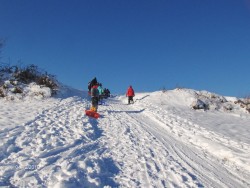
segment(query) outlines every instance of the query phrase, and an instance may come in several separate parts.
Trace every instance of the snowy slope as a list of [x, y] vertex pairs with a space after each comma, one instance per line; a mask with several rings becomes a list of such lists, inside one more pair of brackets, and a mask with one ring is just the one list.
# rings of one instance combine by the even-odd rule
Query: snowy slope
[[[13, 187], [117, 187], [250, 187], [250, 115], [230, 98], [226, 101], [221, 100], [223, 96], [206, 97], [213, 94], [206, 92], [199, 92], [191, 90], [174, 90], [165, 92], [141, 93], [136, 95], [134, 105], [127, 105], [127, 100], [123, 95], [105, 100], [105, 104], [98, 107], [101, 116], [98, 120], [90, 119], [84, 115], [84, 110], [89, 107], [90, 101], [86, 94], [75, 90], [65, 88], [60, 97], [40, 100], [32, 99], [16, 102], [0, 99], [0, 186]], [[192, 110], [191, 105], [198, 97], [206, 99], [210, 106], [210, 110]], [[224, 106], [230, 104], [234, 108], [226, 112]]]

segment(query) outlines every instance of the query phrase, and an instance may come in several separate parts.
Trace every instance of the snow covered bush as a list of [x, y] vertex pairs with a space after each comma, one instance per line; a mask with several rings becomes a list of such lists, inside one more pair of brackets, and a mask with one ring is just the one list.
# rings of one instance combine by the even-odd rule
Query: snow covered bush
[[233, 109], [233, 108], [232, 104], [229, 103], [223, 106], [223, 107], [225, 111], [232, 111]]
[[2, 86], [2, 85], [6, 79], [6, 76], [11, 73], [11, 72], [9, 68], [9, 67], [4, 66], [6, 65], [0, 64], [0, 86]]
[[246, 109], [250, 114], [250, 105], [249, 103], [246, 107]]
[[4, 92], [2, 88], [0, 88], [0, 97], [5, 97], [5, 96]]
[[[217, 94], [206, 91], [197, 91], [196, 94], [197, 100], [200, 102], [193, 103], [192, 106], [194, 106], [193, 109], [198, 109], [215, 110], [221, 110], [219, 109], [226, 111], [224, 110], [228, 111], [232, 110], [229, 104], [226, 103], [228, 102], [225, 97], [218, 95]], [[201, 106], [203, 105], [204, 107]], [[205, 104], [202, 104], [203, 103]]]
[[24, 68], [18, 68], [17, 66], [16, 70], [15, 70], [13, 75], [17, 81], [21, 81], [20, 82], [28, 84], [29, 83], [32, 81], [36, 80], [39, 75], [38, 69], [37, 66], [33, 65], [29, 65], [31, 66], [28, 66]]
[[192, 103], [192, 108], [196, 110], [200, 109], [207, 110], [209, 109], [209, 105], [202, 101], [203, 100], [198, 99]]
[[1, 64], [3, 65], [0, 65], [0, 97], [6, 97], [7, 100], [10, 100], [21, 99], [27, 96], [29, 97], [38, 98], [44, 98], [49, 97], [56, 94], [57, 89], [59, 84], [55, 77], [56, 76], [51, 75], [46, 72], [39, 70], [37, 66], [33, 65], [31, 65], [21, 68], [23, 67], [5, 65]]
[[56, 82], [55, 83], [55, 79], [54, 76], [42, 75], [44, 76], [39, 77], [37, 80], [37, 84], [40, 85], [47, 86], [45, 87], [51, 88], [52, 92], [52, 94], [56, 94], [56, 91], [58, 86]]
[[52, 93], [51, 94], [51, 90], [50, 88], [38, 85], [34, 82], [29, 84], [25, 87], [24, 86], [23, 94], [26, 98], [30, 98], [41, 99], [51, 97]]
[[168, 92], [167, 91], [167, 88], [166, 90], [165, 86], [160, 90], [164, 93]]
[[15, 87], [12, 89], [12, 93], [16, 94], [17, 93], [23, 93], [22, 89], [19, 87]]
[[250, 113], [250, 98], [246, 97], [248, 98], [240, 99], [239, 99], [233, 103], [240, 105], [240, 107], [246, 109], [247, 112]]
[[250, 113], [250, 98], [239, 99], [232, 97], [226, 97], [222, 96], [206, 91], [195, 91], [195, 96], [196, 100], [191, 104], [191, 107], [196, 110], [200, 109], [209, 110], [221, 111], [226, 112], [230, 112], [241, 111], [246, 113]]

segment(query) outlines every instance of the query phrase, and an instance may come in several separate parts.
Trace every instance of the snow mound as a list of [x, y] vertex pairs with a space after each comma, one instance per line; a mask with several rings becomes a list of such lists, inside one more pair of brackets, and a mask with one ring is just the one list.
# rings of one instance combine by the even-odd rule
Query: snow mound
[[59, 85], [57, 80], [56, 80], [55, 76], [51, 75], [46, 72], [42, 71], [35, 65], [30, 65], [26, 67], [10, 66], [6, 66], [0, 65], [0, 97], [5, 99], [9, 101], [18, 100], [22, 100], [27, 98], [42, 99], [50, 97], [56, 94]]
[[41, 86], [33, 82], [29, 84], [20, 84], [16, 85], [12, 83], [8, 80], [9, 81], [5, 81], [4, 88], [5, 86], [4, 95], [4, 99], [8, 101], [11, 101], [16, 100], [14, 101], [26, 100], [32, 98], [37, 99], [41, 99], [48, 98], [52, 96], [52, 92], [50, 88], [49, 87]]
[[[44, 92], [44, 97], [50, 94], [44, 87], [39, 87], [35, 84], [24, 84], [23, 93], [29, 93], [22, 102], [1, 100], [0, 106], [0, 186], [11, 187], [159, 187], [249, 187], [250, 171], [249, 128], [250, 117], [239, 104], [235, 104], [236, 98], [225, 97], [208, 92], [188, 89], [171, 90], [164, 92], [159, 91], [151, 93], [136, 93], [134, 105], [127, 105], [127, 98], [123, 95], [104, 99], [104, 105], [100, 105], [99, 110], [101, 116], [98, 120], [87, 117], [84, 112], [91, 104], [87, 93], [62, 85], [58, 89], [57, 96], [36, 100], [33, 94], [39, 92]], [[210, 106], [207, 110], [202, 109], [194, 110], [191, 105], [197, 99]], [[227, 112], [223, 109], [226, 103], [232, 105], [233, 109]]]
[[44, 85], [40, 85], [34, 82], [27, 84], [21, 82], [9, 80], [5, 80], [2, 87], [0, 87], [0, 100], [2, 99], [6, 101], [25, 101], [34, 99], [37, 100], [41, 100], [46, 99], [51, 97], [60, 98], [65, 98], [74, 96], [78, 96], [86, 98], [88, 95], [86, 91], [82, 91], [65, 85], [61, 83], [58, 83], [58, 88], [55, 93], [51, 88], [47, 87]]
[[[151, 102], [161, 106], [167, 105], [170, 109], [176, 107], [181, 108], [208, 111], [218, 111], [222, 112], [231, 113], [230, 112], [239, 114], [244, 113], [249, 113], [250, 111], [248, 107], [250, 107], [250, 100], [246, 99], [239, 99], [235, 97], [225, 97], [211, 92], [205, 91], [198, 91], [190, 89], [173, 89], [175, 90], [170, 90], [162, 92], [163, 91], [158, 91], [151, 93], [140, 93], [135, 95], [135, 101], [139, 101], [145, 99], [146, 102], [148, 98]], [[124, 103], [128, 102], [127, 101], [126, 97], [120, 96]]]

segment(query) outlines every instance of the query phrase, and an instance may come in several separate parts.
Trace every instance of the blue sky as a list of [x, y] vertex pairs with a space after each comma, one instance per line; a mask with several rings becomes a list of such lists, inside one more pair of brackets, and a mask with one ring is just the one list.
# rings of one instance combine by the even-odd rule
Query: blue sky
[[16, 64], [19, 60], [25, 64], [35, 64], [52, 74], [56, 75], [59, 81], [78, 89], [86, 90], [88, 81], [95, 77], [114, 93], [124, 94], [129, 85], [133, 85], [136, 92], [155, 91], [163, 88], [172, 89], [176, 86], [209, 91], [224, 95], [237, 96], [250, 95], [250, 80], [249, 76], [250, 64], [250, 0], [0, 0], [0, 37], [6, 39], [6, 45], [2, 52], [2, 61]]

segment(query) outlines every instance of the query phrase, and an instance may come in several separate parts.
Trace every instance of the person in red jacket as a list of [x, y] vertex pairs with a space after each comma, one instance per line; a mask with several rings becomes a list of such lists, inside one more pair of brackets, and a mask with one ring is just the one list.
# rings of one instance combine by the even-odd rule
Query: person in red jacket
[[133, 97], [135, 96], [134, 91], [132, 87], [133, 86], [129, 86], [128, 91], [127, 89], [126, 97], [128, 97], [128, 104], [130, 104], [131, 100], [133, 104], [134, 102]]

